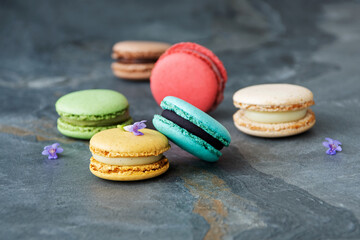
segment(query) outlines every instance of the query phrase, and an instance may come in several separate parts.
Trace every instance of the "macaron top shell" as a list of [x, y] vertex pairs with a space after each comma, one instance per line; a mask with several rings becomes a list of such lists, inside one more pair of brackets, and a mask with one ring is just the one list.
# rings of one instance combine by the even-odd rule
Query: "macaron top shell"
[[168, 49], [171, 45], [167, 43], [162, 42], [146, 41], [123, 41], [116, 43], [113, 47], [113, 58], [126, 58], [130, 59], [135, 58], [156, 58], [158, 57]]
[[145, 134], [141, 136], [137, 136], [120, 128], [113, 128], [98, 133], [93, 136], [90, 141], [90, 149], [92, 153], [102, 156], [107, 157], [141, 157], [156, 156], [170, 149], [170, 146], [168, 140], [164, 135], [157, 131], [149, 129], [144, 129], [138, 130]]
[[248, 87], [238, 90], [233, 96], [234, 105], [243, 109], [258, 111], [293, 111], [309, 107], [309, 106], [314, 105], [313, 94], [310, 90], [304, 87], [296, 85], [288, 84], [262, 84]]
[[164, 98], [161, 103], [161, 107], [165, 110], [169, 110], [173, 111], [178, 115], [191, 122], [201, 128], [212, 136], [220, 141], [226, 146], [230, 145], [231, 138], [230, 134], [225, 127], [216, 120], [204, 112], [185, 101], [181, 99], [171, 96], [167, 96], [169, 97]]
[[218, 81], [223, 85], [219, 87], [224, 87], [227, 80], [227, 73], [225, 68], [222, 63], [219, 59], [213, 52], [206, 48], [198, 44], [190, 42], [182, 42], [184, 43], [179, 43], [174, 45], [170, 48], [166, 52], [162, 57], [175, 53], [185, 53], [193, 55], [199, 57], [206, 62], [215, 71], [217, 76], [219, 78]]
[[61, 115], [65, 114], [68, 115], [104, 115], [118, 112], [123, 111], [127, 109], [129, 105], [127, 99], [123, 95], [118, 92], [110, 90], [102, 89], [93, 89], [89, 90], [85, 90], [73, 92], [65, 95], [59, 99], [56, 103], [56, 111]]

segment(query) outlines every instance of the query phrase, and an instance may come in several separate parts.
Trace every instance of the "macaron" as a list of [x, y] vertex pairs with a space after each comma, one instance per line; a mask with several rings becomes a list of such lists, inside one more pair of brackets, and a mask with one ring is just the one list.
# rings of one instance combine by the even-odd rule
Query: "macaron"
[[81, 139], [90, 139], [95, 134], [103, 130], [116, 127], [119, 125], [126, 125], [131, 124], [132, 120], [129, 114], [129, 105], [125, 96], [118, 92], [104, 89], [93, 89], [89, 90], [85, 90], [73, 92], [65, 95], [58, 99], [55, 105], [57, 113], [61, 116], [57, 121], [57, 127], [60, 133], [66, 136]]
[[145, 128], [140, 130], [143, 134], [142, 136], [137, 136], [120, 128], [116, 128], [106, 130], [105, 130], [96, 134], [91, 138], [89, 147], [92, 154], [89, 167], [91, 172], [96, 176], [103, 179], [118, 181], [129, 181], [142, 180], [152, 178], [162, 174], [168, 170], [169, 166], [168, 159], [162, 154], [171, 148], [167, 138], [162, 134], [157, 131]]
[[172, 96], [168, 96], [163, 99], [160, 106], [164, 109], [161, 115], [155, 115], [153, 119], [153, 124], [157, 130], [164, 134], [173, 142], [186, 151], [203, 160], [210, 162], [217, 161], [222, 154], [220, 151], [224, 146], [229, 146], [231, 139], [230, 135], [226, 128], [213, 118], [204, 112], [187, 102], [178, 98]]
[[316, 121], [314, 112], [309, 107], [314, 105], [313, 94], [309, 89], [301, 86], [289, 84], [262, 84], [248, 87], [238, 90], [233, 96], [233, 101], [235, 106], [241, 108], [233, 116], [235, 126], [241, 131], [247, 134], [260, 137], [284, 137], [298, 134], [306, 131], [313, 127]]
[[156, 63], [150, 78], [150, 85], [153, 96], [158, 104], [167, 96], [172, 96], [180, 98], [188, 102], [203, 111], [207, 112], [216, 108], [222, 102], [225, 85], [227, 81], [227, 73], [223, 64], [213, 52], [199, 44], [188, 42], [176, 44], [169, 48], [159, 59]]
[[144, 80], [149, 79], [150, 75], [155, 63], [158, 59], [170, 46], [169, 44], [161, 42], [145, 41], [124, 41], [116, 43], [113, 47], [112, 58], [117, 61], [112, 63], [111, 67], [115, 76], [120, 78], [132, 80]]

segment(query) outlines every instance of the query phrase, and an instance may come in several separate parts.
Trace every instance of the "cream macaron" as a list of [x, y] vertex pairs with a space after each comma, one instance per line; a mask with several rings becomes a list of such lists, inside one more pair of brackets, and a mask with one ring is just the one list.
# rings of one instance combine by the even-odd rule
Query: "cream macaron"
[[241, 108], [233, 116], [235, 126], [241, 131], [247, 134], [260, 137], [282, 137], [294, 135], [307, 131], [315, 125], [315, 116], [313, 112], [309, 107], [314, 105], [313, 94], [309, 89], [301, 86], [289, 84], [262, 84], [248, 87], [238, 90], [233, 96], [233, 101], [235, 106]]
[[141, 180], [155, 177], [162, 174], [168, 170], [169, 166], [168, 159], [162, 154], [171, 148], [170, 147], [168, 140], [164, 135], [157, 131], [145, 128], [140, 130], [143, 135], [137, 136], [120, 128], [114, 128], [99, 132], [91, 138], [89, 147], [92, 154], [90, 161], [90, 171], [97, 177], [109, 180], [118, 181], [128, 181]]

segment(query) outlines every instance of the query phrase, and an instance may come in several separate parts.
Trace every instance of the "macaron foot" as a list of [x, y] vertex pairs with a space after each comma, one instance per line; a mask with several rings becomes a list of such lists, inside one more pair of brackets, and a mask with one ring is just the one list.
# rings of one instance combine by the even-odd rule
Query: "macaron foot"
[[91, 158], [89, 167], [91, 172], [96, 176], [103, 179], [115, 181], [132, 181], [143, 180], [155, 177], [160, 175], [164, 173], [168, 170], [169, 166], [169, 160], [165, 157], [154, 163], [142, 165], [128, 166], [121, 166], [111, 165], [105, 164], [95, 160], [92, 156]]
[[279, 137], [283, 137], [295, 135], [302, 133], [308, 130], [313, 127], [316, 121], [314, 112], [310, 109], [307, 109], [307, 113], [306, 113], [305, 117], [299, 120], [290, 122], [282, 123], [261, 123], [252, 121], [248, 119], [244, 116], [244, 110], [239, 110], [233, 115], [234, 125], [241, 131], [252, 136], [274, 138]]

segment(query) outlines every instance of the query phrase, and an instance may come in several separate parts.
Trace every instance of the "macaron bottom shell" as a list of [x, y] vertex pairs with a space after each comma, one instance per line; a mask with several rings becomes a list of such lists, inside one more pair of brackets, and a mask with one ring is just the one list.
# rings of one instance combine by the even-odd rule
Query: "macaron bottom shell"
[[245, 133], [249, 135], [260, 137], [272, 138], [285, 137], [299, 134], [304, 132], [308, 130], [314, 126], [316, 121], [315, 115], [311, 109], [308, 109], [305, 117], [299, 120], [290, 122], [280, 123], [261, 123], [249, 120], [244, 115], [244, 110], [238, 110], [233, 116], [234, 124], [236, 128]]
[[119, 124], [107, 126], [97, 126], [99, 127], [93, 126], [76, 126], [65, 122], [60, 118], [58, 118], [57, 123], [57, 128], [60, 133], [66, 136], [79, 139], [89, 139], [94, 135], [99, 132], [108, 129], [115, 128], [119, 126], [125, 126], [131, 124], [133, 120], [131, 118], [126, 121]]
[[154, 163], [150, 164], [131, 166], [118, 166], [105, 164], [97, 161], [91, 156], [89, 168], [92, 174], [100, 178], [108, 180], [117, 181], [132, 181], [143, 180], [153, 178], [158, 176], [166, 172], [169, 168], [169, 164], [168, 160], [165, 156], [160, 160]]
[[149, 80], [151, 73], [154, 64], [123, 64], [115, 62], [116, 63], [112, 63], [111, 67], [115, 76], [119, 78], [120, 78], [128, 80], [136, 80], [140, 81]]
[[186, 151], [203, 160], [210, 162], [214, 162], [218, 160], [221, 155], [223, 154], [219, 151], [202, 139], [192, 134], [185, 129], [172, 122], [165, 118], [159, 115], [155, 115], [153, 120], [153, 124], [156, 129], [168, 137], [172, 141], [177, 145]]

